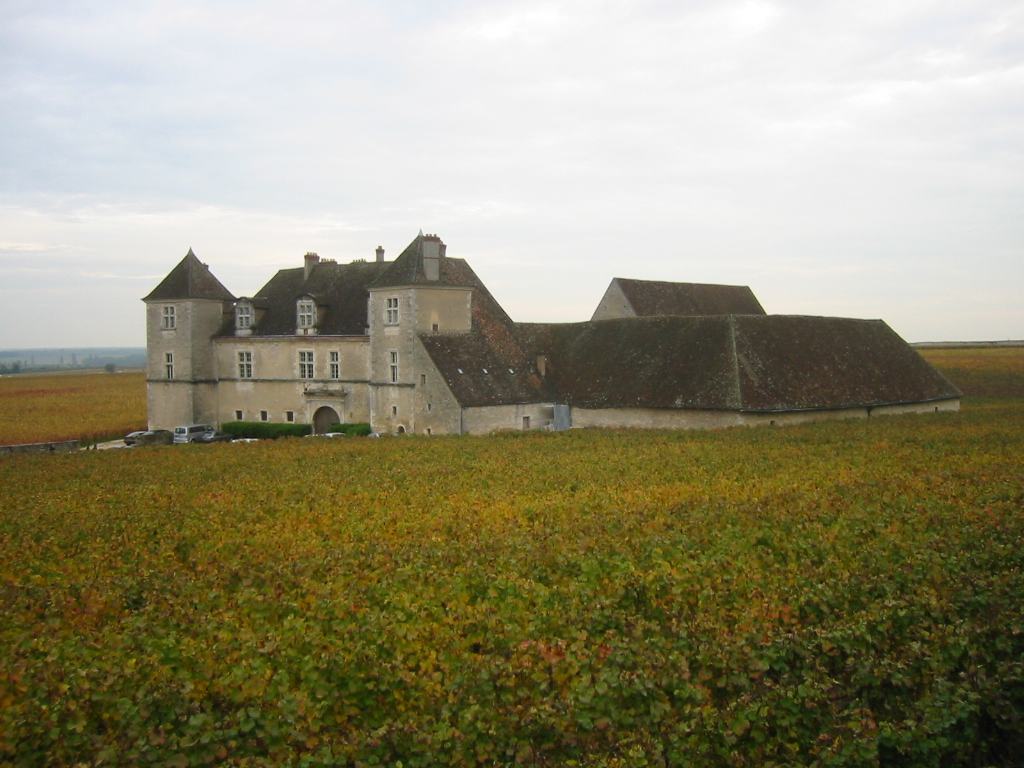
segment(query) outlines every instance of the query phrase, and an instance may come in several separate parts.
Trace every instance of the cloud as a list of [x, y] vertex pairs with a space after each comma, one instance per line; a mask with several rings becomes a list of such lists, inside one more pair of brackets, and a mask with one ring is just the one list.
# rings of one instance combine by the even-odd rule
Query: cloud
[[[1009, 0], [953, 6], [929, 0], [865, 4], [732, 0], [718, 2], [450, 1], [429, 5], [359, 0], [303, 3], [300, 11], [270, 2], [216, 4], [165, 0], [130, 6], [102, 0], [88, 5], [42, 2], [8, 7], [0, 36], [0, 222], [2, 263], [33, 267], [40, 258], [93, 276], [77, 311], [86, 315], [89, 301], [126, 302], [123, 325], [140, 339], [135, 277], [110, 278], [111, 292], [103, 293], [101, 276], [162, 275], [191, 246], [235, 292], [254, 292], [274, 269], [295, 263], [307, 249], [335, 258], [368, 257], [379, 242], [393, 254], [421, 227], [444, 235], [453, 254], [465, 254], [514, 316], [529, 319], [579, 314], [614, 274], [721, 282], [761, 280], [776, 310], [812, 304], [881, 315], [922, 337], [951, 334], [959, 311], [947, 300], [962, 264], [973, 264], [972, 290], [994, 308], [989, 319], [964, 311], [964, 336], [1007, 336], [1022, 316], [995, 310], [1024, 276], [1020, 203], [1024, 182], [1024, 35], [1024, 8]], [[895, 300], [886, 313], [872, 273], [925, 292], [914, 306]], [[96, 324], [81, 328], [101, 344], [128, 330]], [[0, 329], [20, 326], [0, 309]]]
[[0, 242], [0, 254], [12, 254], [16, 255], [36, 253], [44, 253], [62, 248], [67, 246], [57, 246], [44, 243], [30, 242]]

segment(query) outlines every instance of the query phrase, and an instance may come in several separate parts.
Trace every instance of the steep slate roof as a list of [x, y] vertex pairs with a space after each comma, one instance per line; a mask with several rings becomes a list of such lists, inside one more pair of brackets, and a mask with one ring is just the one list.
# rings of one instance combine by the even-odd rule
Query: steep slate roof
[[673, 315], [689, 316], [729, 314], [765, 315], [764, 310], [749, 287], [743, 286], [669, 282], [614, 278], [612, 282], [616, 282], [638, 316]]
[[739, 380], [744, 409], [751, 411], [773, 411], [924, 402], [960, 397], [962, 393], [881, 320], [854, 320], [841, 318], [774, 315], [762, 317], [735, 317], [735, 338]]
[[495, 405], [551, 401], [551, 391], [537, 374], [527, 353], [521, 343], [516, 326], [467, 264], [463, 260], [451, 260], [446, 257], [442, 262], [454, 261], [462, 284], [472, 286], [471, 311], [471, 332], [462, 334], [421, 334], [420, 339], [425, 349], [458, 401], [464, 406]]
[[207, 265], [201, 263], [190, 248], [186, 255], [157, 286], [142, 301], [193, 299], [211, 299], [225, 301], [233, 301], [235, 297], [230, 293], [210, 271]]
[[421, 335], [421, 342], [458, 401], [466, 407], [552, 401], [552, 393], [533, 368], [520, 347], [504, 347], [493, 342], [481, 333], [444, 335]]
[[546, 383], [559, 401], [587, 408], [679, 408], [760, 412], [831, 409], [929, 401], [960, 397], [960, 392], [882, 321], [802, 316], [721, 316], [628, 318], [583, 323], [517, 326], [522, 345], [530, 354], [548, 357]]
[[463, 259], [452, 258], [445, 256], [439, 260], [439, 275], [437, 280], [428, 280], [423, 265], [423, 247], [424, 241], [432, 240], [438, 242], [443, 250], [443, 244], [437, 236], [419, 234], [374, 282], [370, 287], [375, 288], [417, 285], [443, 285], [463, 287], [482, 287], [482, 284]]
[[519, 326], [524, 346], [547, 359], [546, 378], [561, 402], [588, 408], [653, 408], [740, 409], [741, 403], [735, 380], [729, 323], [724, 316], [706, 317], [673, 317], [629, 318], [569, 324], [523, 324]]
[[[254, 305], [264, 310], [257, 324], [252, 327], [255, 335], [294, 335], [296, 327], [296, 303], [300, 297], [311, 296], [319, 306], [326, 309], [323, 319], [316, 324], [318, 333], [324, 335], [361, 335], [366, 332], [368, 287], [390, 264], [386, 262], [356, 262], [341, 265], [331, 261], [321, 261], [313, 266], [306, 279], [304, 267], [279, 270], [274, 276], [252, 299]], [[221, 333], [233, 335], [233, 323], [229, 323]]]

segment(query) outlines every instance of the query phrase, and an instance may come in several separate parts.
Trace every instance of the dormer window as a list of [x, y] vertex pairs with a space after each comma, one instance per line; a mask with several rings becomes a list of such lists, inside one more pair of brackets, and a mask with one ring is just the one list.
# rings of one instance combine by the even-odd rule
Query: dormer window
[[253, 320], [253, 308], [251, 304], [242, 302], [236, 306], [236, 329], [241, 330], [251, 329]]
[[175, 306], [169, 305], [162, 308], [161, 328], [165, 330], [172, 330], [176, 328], [176, 315]]
[[316, 311], [315, 304], [312, 300], [303, 299], [298, 302], [297, 308], [298, 326], [301, 329], [313, 328], [315, 324]]

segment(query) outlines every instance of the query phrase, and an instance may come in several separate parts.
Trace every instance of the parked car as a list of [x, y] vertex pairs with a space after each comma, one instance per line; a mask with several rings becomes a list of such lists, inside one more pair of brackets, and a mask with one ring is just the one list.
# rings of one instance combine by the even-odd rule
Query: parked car
[[175, 426], [174, 433], [173, 442], [177, 444], [189, 443], [194, 441], [198, 437], [207, 432], [212, 432], [216, 430], [212, 425], [202, 424], [193, 424], [189, 425]]
[[211, 429], [211, 430], [204, 432], [193, 439], [192, 442], [202, 444], [221, 442], [230, 442], [233, 440], [233, 436], [227, 433]]
[[147, 430], [129, 433], [124, 439], [125, 444], [129, 446], [156, 445], [167, 445], [173, 442], [173, 435], [171, 431], [167, 430]]
[[131, 446], [136, 444], [140, 436], [145, 435], [147, 431], [142, 429], [141, 431], [134, 431], [128, 434], [123, 438], [125, 445]]

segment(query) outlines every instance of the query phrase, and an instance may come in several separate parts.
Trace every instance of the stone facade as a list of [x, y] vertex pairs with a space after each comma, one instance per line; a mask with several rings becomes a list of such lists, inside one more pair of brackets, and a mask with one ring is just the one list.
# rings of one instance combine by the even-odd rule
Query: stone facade
[[[458, 432], [453, 421], [442, 422], [433, 412], [433, 400], [441, 405], [452, 396], [436, 391], [440, 378], [419, 342], [419, 335], [433, 333], [468, 333], [471, 329], [471, 289], [461, 287], [417, 286], [370, 289], [368, 305], [370, 404], [369, 422], [382, 433], [420, 433], [429, 428], [433, 432], [445, 433]], [[425, 391], [427, 376], [435, 383], [435, 392]], [[389, 322], [389, 311], [397, 314], [397, 322]]]
[[[748, 287], [612, 279], [589, 324], [546, 325], [514, 324], [463, 260], [449, 258], [440, 237], [421, 234], [391, 263], [378, 247], [376, 261], [339, 264], [306, 253], [301, 267], [279, 271], [254, 297], [234, 297], [190, 251], [146, 299], [149, 427], [155, 429], [194, 423], [222, 424], [234, 420], [305, 423], [322, 433], [332, 424], [368, 422], [375, 431], [392, 434], [482, 434], [506, 430], [603, 427], [666, 429], [727, 427], [958, 409], [960, 394], [879, 321], [767, 316]], [[742, 373], [755, 397], [783, 396], [783, 405], [747, 407], [733, 398]], [[882, 377], [866, 383], [850, 372], [879, 368], [883, 360], [900, 368], [895, 390]], [[837, 333], [860, 349], [858, 359], [833, 356], [827, 348]], [[795, 355], [779, 348], [779, 338], [791, 338], [795, 350], [811, 350], [801, 369], [794, 368]], [[736, 325], [746, 327], [748, 349], [737, 353]], [[772, 382], [788, 382], [788, 395], [762, 389]], [[846, 372], [848, 379], [825, 380], [819, 371]], [[816, 348], [791, 334], [820, 342]], [[808, 406], [807, 397], [825, 405]], [[691, 373], [706, 370], [704, 379]]]
[[591, 320], [601, 320], [637, 316], [617, 281], [613, 280], [606, 290], [592, 316]]

